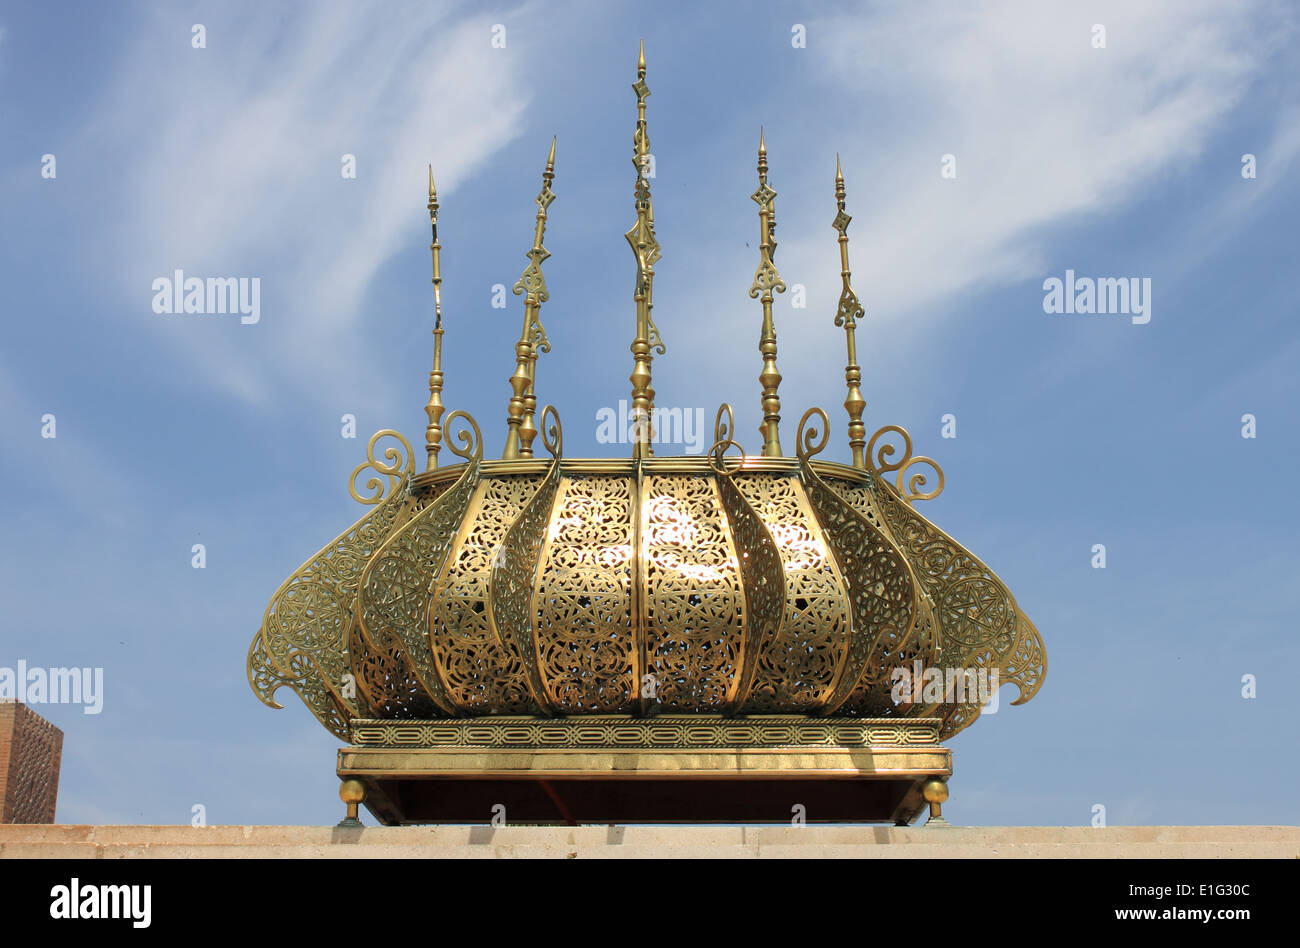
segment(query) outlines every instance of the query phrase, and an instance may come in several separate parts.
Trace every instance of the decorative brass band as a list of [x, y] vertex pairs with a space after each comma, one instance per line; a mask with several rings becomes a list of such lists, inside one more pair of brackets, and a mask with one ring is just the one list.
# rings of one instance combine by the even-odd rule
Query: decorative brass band
[[[829, 434], [829, 421], [824, 411], [814, 408], [805, 413], [798, 426], [797, 447], [807, 496], [847, 585], [851, 609], [851, 636], [847, 669], [853, 673], [842, 675], [824, 709], [833, 714], [851, 696], [861, 680], [878, 687], [886, 682], [895, 656], [913, 632], [919, 609], [919, 593], [906, 560], [896, 549], [888, 536], [832, 491], [807, 461], [825, 447]], [[816, 446], [817, 430], [806, 425], [814, 413], [820, 418], [821, 436]]]
[[[542, 549], [550, 525], [558, 487], [561, 479], [562, 435], [558, 416], [553, 407], [547, 404], [542, 413], [543, 439], [553, 456], [551, 468], [506, 533], [498, 555], [493, 558], [488, 600], [488, 621], [502, 644], [513, 648], [522, 661], [526, 679], [534, 701], [541, 708], [551, 707], [546, 687], [541, 675], [533, 622], [532, 596]], [[552, 422], [548, 432], [548, 416]]]
[[353, 720], [349, 740], [354, 747], [514, 748], [523, 749], [573, 748], [688, 748], [693, 749], [749, 747], [798, 748], [928, 746], [940, 743], [939, 718], [884, 719], [810, 719], [797, 716], [752, 716], [728, 719], [718, 715], [662, 715], [647, 719], [624, 716], [597, 715], [560, 720], [522, 716], [426, 721], [393, 722], [382, 720]]

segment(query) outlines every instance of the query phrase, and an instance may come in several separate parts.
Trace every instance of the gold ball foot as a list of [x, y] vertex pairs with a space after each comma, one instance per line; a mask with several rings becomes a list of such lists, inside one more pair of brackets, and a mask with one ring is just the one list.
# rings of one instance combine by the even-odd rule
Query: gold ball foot
[[341, 784], [339, 791], [340, 798], [346, 805], [347, 809], [345, 818], [336, 825], [341, 828], [359, 828], [363, 826], [358, 817], [358, 808], [365, 796], [365, 788], [363, 783], [356, 779], [346, 779]]
[[930, 816], [924, 826], [946, 827], [951, 825], [942, 815], [941, 809], [942, 803], [948, 799], [948, 788], [945, 780], [937, 778], [931, 778], [924, 783], [921, 788], [923, 797], [930, 806]]

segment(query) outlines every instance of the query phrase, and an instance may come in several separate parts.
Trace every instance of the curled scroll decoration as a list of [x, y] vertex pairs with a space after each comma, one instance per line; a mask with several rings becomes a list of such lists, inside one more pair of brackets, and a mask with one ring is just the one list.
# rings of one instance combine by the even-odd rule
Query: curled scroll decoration
[[648, 341], [651, 351], [656, 354], [661, 356], [666, 354], [666, 347], [662, 340], [660, 333], [654, 321], [652, 315], [648, 319], [648, 330], [649, 332]]
[[[372, 704], [384, 706], [388, 718], [430, 717], [437, 713], [454, 714], [455, 707], [438, 672], [428, 639], [427, 613], [429, 605], [428, 577], [440, 574], [479, 482], [483, 440], [476, 424], [470, 415], [457, 411], [447, 421], [463, 420], [473, 429], [474, 437], [460, 441], [468, 461], [459, 479], [397, 531], [376, 553], [363, 575], [357, 606], [359, 625], [372, 650], [383, 656], [375, 672], [387, 681], [371, 681], [371, 677], [359, 669], [358, 681]], [[402, 673], [405, 680], [391, 681]]]
[[[367, 459], [352, 472], [348, 482], [348, 490], [353, 499], [365, 505], [377, 505], [390, 496], [398, 482], [415, 475], [414, 454], [410, 444], [400, 433], [392, 429], [382, 429], [370, 437], [367, 447]], [[404, 452], [396, 446], [389, 445], [384, 452], [384, 461], [375, 457], [375, 450], [378, 442], [385, 437], [395, 438], [401, 445]], [[373, 472], [366, 481], [364, 490], [372, 492], [369, 496], [364, 496], [357, 490], [356, 479], [367, 470]]]
[[[722, 402], [715, 417], [714, 432], [714, 438], [715, 446], [720, 443], [739, 446], [732, 439], [735, 429], [733, 407], [728, 403]], [[742, 448], [740, 453], [744, 453]]]
[[[885, 474], [895, 473], [894, 484], [899, 496], [909, 504], [917, 500], [929, 500], [938, 497], [944, 488], [945, 480], [943, 472], [936, 461], [926, 456], [913, 456], [913, 448], [910, 436], [903, 427], [895, 425], [887, 425], [876, 431], [868, 441], [866, 452], [868, 463], [883, 480]], [[896, 461], [891, 460], [897, 449], [896, 445], [887, 442], [877, 445], [881, 438], [897, 434], [902, 440], [902, 456]], [[913, 470], [928, 467], [933, 471], [937, 484], [932, 490], [923, 490], [930, 478], [925, 470]]]
[[[480, 428], [470, 414], [462, 410], [458, 410], [451, 413], [444, 422], [446, 446], [455, 455], [467, 461], [481, 460], [483, 452], [483, 441]], [[468, 426], [468, 430], [464, 428], [452, 432], [453, 425], [459, 422]]]
[[[853, 694], [861, 683], [870, 688], [885, 687], [898, 657], [913, 635], [920, 610], [920, 593], [907, 562], [885, 534], [836, 493], [814, 469], [810, 459], [827, 444], [829, 421], [824, 411], [815, 407], [806, 412], [798, 425], [797, 446], [801, 473], [807, 497], [849, 591], [851, 628], [846, 666], [822, 711], [834, 714]], [[814, 415], [818, 419], [815, 425], [807, 424]]]
[[[715, 482], [738, 557], [738, 566], [745, 603], [746, 621], [742, 640], [737, 682], [727, 709], [731, 714], [740, 711], [748, 699], [756, 678], [760, 654], [772, 648], [780, 637], [785, 601], [784, 565], [775, 542], [766, 525], [735, 484], [723, 460], [727, 447], [737, 447], [743, 459], [745, 453], [741, 444], [729, 438], [716, 441], [708, 453], [708, 465], [717, 476]], [[714, 433], [727, 434], [730, 428], [723, 423], [723, 408], [730, 422], [730, 407], [724, 403], [717, 416]]]
[[561, 479], [562, 453], [562, 428], [554, 407], [547, 404], [542, 411], [541, 426], [544, 444], [553, 457], [549, 470], [507, 531], [497, 556], [493, 557], [489, 591], [489, 621], [499, 642], [514, 649], [521, 659], [533, 700], [543, 709], [550, 709], [557, 703], [547, 693], [532, 627], [532, 596], [542, 551]]

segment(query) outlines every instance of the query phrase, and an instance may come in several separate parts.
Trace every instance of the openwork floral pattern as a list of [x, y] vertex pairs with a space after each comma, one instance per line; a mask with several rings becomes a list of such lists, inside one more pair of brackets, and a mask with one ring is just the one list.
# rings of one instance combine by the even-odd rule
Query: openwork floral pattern
[[858, 719], [933, 718], [943, 737], [953, 735], [977, 719], [988, 690], [938, 700], [926, 690], [894, 691], [894, 672], [960, 669], [997, 673], [1000, 684], [1015, 682], [1022, 704], [1041, 687], [1047, 665], [1041, 638], [1004, 585], [982, 562], [915, 511], [919, 480], [902, 491], [891, 480], [911, 460], [910, 441], [892, 467], [886, 449], [873, 444], [872, 468], [859, 471], [813, 460], [826, 443], [826, 417], [814, 409], [800, 423], [798, 462], [724, 458], [733, 423], [726, 405], [718, 414], [716, 452], [707, 459], [637, 461], [628, 466], [560, 459], [559, 426], [552, 409], [542, 411], [543, 433], [554, 461], [481, 462], [481, 438], [461, 432], [463, 466], [416, 478], [394, 448], [378, 457], [372, 438], [365, 466], [368, 514], [293, 573], [273, 598], [247, 658], [250, 686], [272, 708], [279, 689], [290, 687], [329, 731], [346, 740], [354, 718], [420, 721], [487, 715], [811, 715]]
[[633, 480], [625, 477], [579, 476], [564, 479], [533, 601], [540, 667], [550, 699], [561, 713], [631, 712], [638, 696], [637, 655], [632, 618], [633, 521]]
[[723, 710], [731, 700], [736, 685], [745, 624], [744, 601], [736, 559], [713, 480], [707, 475], [655, 475], [647, 475], [643, 489], [642, 532], [646, 602], [646, 674], [652, 675], [657, 707], [674, 711]]

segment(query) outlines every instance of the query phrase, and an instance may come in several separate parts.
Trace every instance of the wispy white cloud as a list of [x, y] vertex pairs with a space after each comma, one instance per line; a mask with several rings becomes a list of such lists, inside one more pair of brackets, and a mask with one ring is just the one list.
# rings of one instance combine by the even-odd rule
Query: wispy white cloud
[[[1093, 3], [1085, 9], [1023, 0], [991, 0], [978, 4], [898, 4], [809, 21], [807, 54], [836, 108], [799, 110], [800, 138], [820, 146], [812, 149], [768, 133], [783, 238], [778, 265], [787, 280], [808, 283], [808, 312], [833, 313], [839, 286], [830, 197], [834, 150], [841, 151], [848, 185], [855, 284], [869, 310], [871, 330], [887, 333], [893, 352], [932, 331], [949, 301], [962, 294], [1044, 277], [1073, 228], [1120, 216], [1188, 167], [1226, 124], [1270, 65], [1270, 57], [1295, 35], [1295, 16], [1251, 2], [1228, 9], [1208, 2]], [[753, 329], [754, 312], [738, 303], [735, 286], [718, 287], [717, 270], [741, 272], [757, 260], [753, 249], [728, 254], [726, 262], [696, 275], [710, 284], [690, 290], [703, 309], [730, 314], [717, 338]], [[1250, 213], [1258, 197], [1242, 198], [1236, 165], [1224, 167], [1221, 195], [1212, 191], [1201, 198], [1206, 224], [1216, 228]], [[825, 354], [792, 346], [781, 355], [794, 384]], [[1295, 151], [1285, 108], [1273, 110], [1279, 158], [1288, 162]], [[940, 176], [941, 156], [955, 155], [957, 178], [947, 181]], [[1092, 25], [1106, 26], [1106, 49], [1092, 48]], [[810, 191], [806, 181], [826, 182]]]
[[[1229, 10], [1207, 2], [1091, 3], [1086, 9], [1016, 0], [996, 0], [978, 5], [898, 5], [879, 15], [830, 19], [816, 26], [828, 47], [826, 78], [844, 90], [862, 90], [844, 121], [859, 208], [868, 182], [872, 194], [889, 196], [859, 222], [854, 254], [870, 269], [875, 318], [887, 322], [933, 308], [936, 303], [968, 288], [1011, 282], [1042, 273], [1054, 226], [1121, 210], [1197, 156], [1265, 66], [1276, 37], [1257, 5], [1239, 5]], [[941, 154], [956, 156], [957, 178], [945, 181], [939, 174]], [[1106, 28], [1106, 48], [1092, 47], [1093, 24]], [[907, 112], [901, 114], [889, 101], [906, 89]], [[1223, 186], [1234, 184], [1229, 168]]]
[[[283, 10], [264, 8], [225, 22], [207, 20], [207, 48], [196, 51], [173, 17], [154, 13], [103, 96], [98, 121], [86, 132], [86, 147], [122, 168], [119, 212], [102, 218], [112, 224], [108, 275], [127, 305], [148, 312], [150, 281], [179, 267], [196, 276], [262, 275], [262, 325], [225, 334], [174, 331], [164, 319], [152, 322], [208, 382], [256, 407], [287, 390], [310, 398], [322, 378], [353, 378], [368, 371], [375, 404], [386, 403], [380, 359], [365, 360], [366, 289], [379, 267], [409, 240], [412, 209], [420, 206], [426, 163], [432, 161], [444, 196], [489, 155], [515, 137], [531, 93], [515, 74], [517, 57], [491, 54], [489, 18], [447, 19], [448, 5], [412, 4], [371, 16], [348, 6], [306, 6], [286, 19]], [[357, 178], [345, 181], [339, 173], [342, 154], [356, 155]]]

